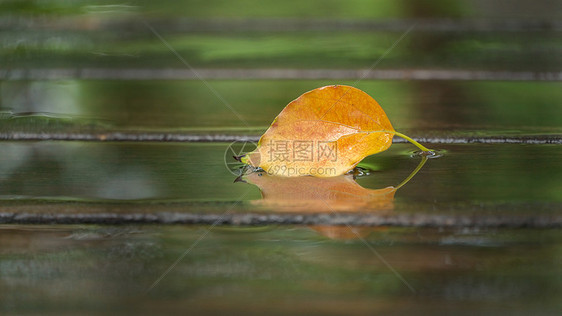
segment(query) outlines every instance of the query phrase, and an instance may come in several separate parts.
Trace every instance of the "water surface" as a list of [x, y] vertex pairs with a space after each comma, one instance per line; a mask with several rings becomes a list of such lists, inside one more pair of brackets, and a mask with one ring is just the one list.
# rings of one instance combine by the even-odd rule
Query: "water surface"
[[[362, 240], [331, 239], [310, 228], [294, 227], [215, 228], [208, 232], [209, 227], [149, 226], [90, 227], [76, 226], [1, 226], [0, 231], [0, 288], [3, 293], [0, 308], [5, 313], [90, 313], [113, 312], [222, 314], [225, 309], [232, 313], [259, 314], [339, 314], [360, 315], [378, 313], [488, 314], [510, 311], [515, 314], [555, 314], [561, 307], [560, 230], [471, 230], [379, 229], [371, 231], [364, 239], [373, 250], [369, 249]], [[202, 234], [206, 236], [159, 282], [149, 290], [151, 286]]]

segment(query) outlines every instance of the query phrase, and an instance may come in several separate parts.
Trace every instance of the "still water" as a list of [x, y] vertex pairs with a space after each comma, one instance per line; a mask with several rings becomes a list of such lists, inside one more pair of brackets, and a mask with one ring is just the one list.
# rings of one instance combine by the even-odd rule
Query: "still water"
[[[1, 308], [3, 312], [75, 314], [105, 312], [223, 314], [226, 309], [229, 313], [260, 314], [345, 314], [349, 315], [417, 313], [456, 314], [464, 315], [505, 313], [522, 314], [554, 314], [561, 309], [561, 234], [559, 230], [491, 230], [465, 229], [451, 230], [378, 228], [361, 239], [333, 239], [319, 234], [317, 228], [282, 226], [232, 228], [185, 226], [120, 226], [116, 227], [68, 226], [0, 226]], [[186, 255], [158, 283], [154, 283], [187, 251]]]
[[[84, 142], [79, 141], [3, 142], [0, 147], [0, 214], [12, 224], [0, 227], [0, 312], [21, 314], [48, 313], [173, 313], [220, 314], [225, 312], [253, 314], [370, 314], [374, 313], [497, 314], [553, 314], [560, 310], [562, 245], [560, 229], [542, 228], [506, 229], [500, 225], [522, 218], [549, 218], [559, 216], [562, 205], [562, 148], [557, 144], [429, 144], [443, 155], [427, 161], [407, 183], [398, 188], [421, 164], [411, 144], [393, 144], [389, 150], [367, 158], [359, 165], [370, 174], [326, 181], [314, 178], [281, 183], [253, 174], [238, 182], [230, 147], [240, 150], [242, 143]], [[0, 133], [95, 134], [107, 131], [197, 133], [224, 133], [259, 136], [284, 105], [302, 92], [329, 83], [325, 81], [217, 81], [212, 83], [246, 121], [247, 127], [199, 82], [123, 82], [99, 81], [33, 82], [1, 82]], [[377, 98], [399, 132], [439, 138], [458, 137], [502, 136], [538, 139], [560, 135], [560, 83], [444, 82], [396, 82], [364, 81], [358, 86]], [[441, 223], [454, 222], [459, 216], [494, 217], [501, 222], [493, 227], [438, 228], [346, 226], [332, 224], [233, 226], [111, 224], [101, 221], [94, 225], [62, 225], [60, 218], [108, 216], [180, 214], [196, 217], [226, 214], [289, 214], [296, 217], [331, 211], [394, 216], [441, 216]], [[54, 226], [28, 225], [41, 216]]]
[[[193, 312], [199, 314], [219, 314], [225, 311], [252, 314], [354, 314], [421, 312], [471, 314], [491, 314], [508, 311], [516, 314], [553, 313], [560, 309], [562, 236], [557, 229], [358, 227], [319, 225], [298, 226], [276, 225], [244, 227], [213, 226], [107, 225], [54, 225], [48, 226], [0, 225], [0, 286], [2, 311], [16, 313], [50, 312], [71, 314], [81, 312]], [[0, 211], [52, 214], [146, 213], [173, 212], [199, 214], [223, 214], [227, 206], [241, 200], [230, 212], [290, 212], [304, 214], [317, 211], [314, 204], [295, 205], [283, 203], [283, 189], [276, 183], [273, 197], [267, 179], [249, 175], [246, 182], [233, 182], [236, 178], [224, 163], [229, 144], [37, 142], [5, 142], [0, 149]], [[443, 157], [428, 160], [409, 182], [397, 190], [384, 191], [404, 181], [420, 163], [420, 157], [412, 156], [413, 145], [395, 144], [387, 152], [366, 158], [360, 165], [371, 174], [342, 180], [356, 195], [328, 200], [329, 206], [339, 212], [349, 210], [389, 214], [490, 215], [551, 215], [559, 212], [562, 202], [560, 182], [562, 151], [558, 145], [439, 145]], [[308, 178], [313, 182], [290, 183], [288, 187], [302, 192], [314, 186], [316, 194], [328, 185], [317, 178]]]
[[[229, 143], [137, 143], [46, 142], [4, 142], [0, 148], [0, 196], [4, 200], [52, 199], [61, 200], [108, 201], [124, 201], [147, 200], [177, 202], [257, 200], [261, 198], [259, 185], [252, 185], [252, 181], [233, 183], [238, 176], [230, 172], [235, 161], [229, 153]], [[455, 212], [454, 208], [447, 210], [447, 206], [476, 205], [511, 203], [511, 211], [537, 204], [559, 206], [562, 201], [560, 178], [562, 174], [562, 149], [559, 145], [491, 144], [460, 144], [456, 145], [434, 144], [444, 154], [440, 158], [428, 160], [412, 179], [395, 193], [398, 208], [413, 204], [431, 211], [441, 209], [445, 212]], [[366, 158], [358, 165], [370, 171], [368, 176], [357, 177], [356, 182], [362, 187], [375, 190], [398, 185], [419, 165], [421, 158], [413, 155], [415, 146], [407, 144], [393, 144], [389, 150]], [[323, 180], [312, 178], [305, 186], [312, 186]], [[299, 185], [291, 182], [290, 186]]]

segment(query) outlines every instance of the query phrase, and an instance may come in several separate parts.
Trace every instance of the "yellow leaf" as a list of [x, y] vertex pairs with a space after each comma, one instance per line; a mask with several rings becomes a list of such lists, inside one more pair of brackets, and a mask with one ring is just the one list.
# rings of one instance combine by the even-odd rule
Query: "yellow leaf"
[[395, 131], [380, 105], [366, 93], [353, 87], [340, 85], [334, 85], [315, 89], [304, 94], [287, 105], [272, 123], [270, 127], [260, 139], [257, 150], [241, 158], [243, 162], [255, 167], [260, 167], [270, 174], [288, 177], [310, 175], [321, 177], [332, 177], [344, 174], [350, 170], [365, 157], [385, 150], [390, 146], [394, 135], [405, 136]]

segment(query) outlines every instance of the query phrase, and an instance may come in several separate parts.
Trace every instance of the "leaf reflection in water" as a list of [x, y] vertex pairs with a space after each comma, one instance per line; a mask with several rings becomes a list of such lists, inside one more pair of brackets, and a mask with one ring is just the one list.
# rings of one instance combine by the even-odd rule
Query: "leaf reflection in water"
[[[255, 172], [242, 176], [243, 180], [259, 187], [263, 199], [252, 201], [255, 206], [270, 211], [286, 213], [299, 213], [303, 214], [316, 213], [351, 212], [375, 212], [380, 215], [390, 214], [394, 208], [394, 198], [396, 191], [412, 179], [428, 160], [423, 156], [419, 164], [411, 174], [398, 185], [379, 189], [368, 189], [361, 186], [356, 182], [353, 175], [349, 174], [328, 178], [321, 178], [309, 176], [295, 177], [280, 177], [261, 172]], [[314, 225], [310, 227], [324, 236], [334, 239], [352, 239], [366, 236], [370, 233], [385, 228], [369, 227], [325, 226]]]

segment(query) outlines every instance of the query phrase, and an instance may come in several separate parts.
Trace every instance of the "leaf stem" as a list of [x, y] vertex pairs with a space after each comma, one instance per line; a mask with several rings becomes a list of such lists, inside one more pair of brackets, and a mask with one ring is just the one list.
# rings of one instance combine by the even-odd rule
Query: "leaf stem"
[[423, 151], [427, 153], [433, 152], [432, 151], [410, 137], [404, 134], [400, 133], [396, 131], [393, 131], [392, 133], [404, 139], [405, 139]]
[[428, 158], [427, 156], [422, 156], [422, 159], [418, 165], [415, 169], [408, 177], [395, 187], [396, 191], [407, 183], [419, 172], [426, 162], [427, 162]]

